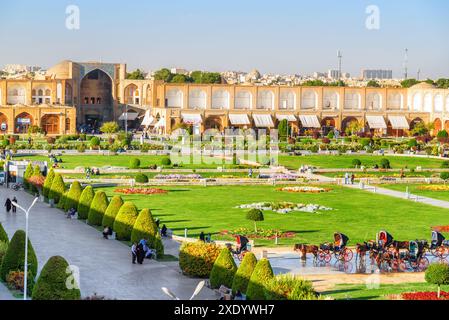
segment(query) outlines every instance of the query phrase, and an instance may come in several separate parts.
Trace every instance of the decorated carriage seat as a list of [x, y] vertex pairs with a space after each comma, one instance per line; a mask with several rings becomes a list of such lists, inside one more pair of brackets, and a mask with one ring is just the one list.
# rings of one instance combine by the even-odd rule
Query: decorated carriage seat
[[379, 246], [383, 248], [388, 246], [392, 244], [393, 240], [393, 238], [388, 232], [384, 231], [380, 231], [378, 237]]
[[435, 249], [437, 247], [441, 246], [445, 240], [445, 238], [441, 233], [436, 231], [432, 231], [432, 238], [431, 245], [431, 249]]
[[410, 256], [412, 259], [416, 258], [419, 252], [419, 246], [417, 242], [415, 241], [410, 241], [409, 244], [409, 252]]
[[334, 233], [334, 244], [335, 248], [337, 251], [340, 250], [345, 247], [349, 239], [347, 236], [341, 233]]
[[331, 245], [328, 243], [323, 243], [325, 244], [320, 244], [320, 249], [323, 250], [329, 250], [331, 249]]

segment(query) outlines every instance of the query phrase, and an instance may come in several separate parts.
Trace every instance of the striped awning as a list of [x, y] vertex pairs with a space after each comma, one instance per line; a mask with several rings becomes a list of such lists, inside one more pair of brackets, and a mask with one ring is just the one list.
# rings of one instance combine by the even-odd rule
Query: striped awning
[[138, 115], [138, 113], [133, 112], [129, 112], [126, 114], [127, 113], [122, 113], [118, 119], [120, 121], [128, 120], [129, 121], [133, 121], [137, 119]]
[[389, 114], [388, 119], [390, 121], [392, 128], [397, 130], [404, 129], [408, 130], [410, 128], [407, 119], [406, 120], [405, 116], [390, 116]]
[[321, 126], [317, 116], [315, 115], [300, 115], [299, 117], [303, 128], [321, 128]]
[[387, 127], [387, 126], [383, 117], [384, 116], [366, 116], [366, 119], [371, 130], [372, 129], [386, 129]]
[[229, 119], [232, 125], [249, 125], [250, 123], [248, 116], [245, 114], [229, 114]]
[[287, 120], [289, 122], [293, 122], [297, 121], [297, 120], [295, 116], [291, 114], [285, 115], [277, 114], [276, 117], [278, 121]]
[[252, 115], [256, 127], [274, 127], [274, 124], [272, 118], [270, 114], [253, 114], [253, 117]]
[[145, 114], [144, 119], [142, 121], [141, 126], [150, 126], [152, 125], [154, 121], [154, 117], [152, 116], [151, 115], [149, 110], [147, 110]]
[[202, 123], [202, 118], [200, 114], [182, 114], [182, 118], [184, 123], [188, 124], [197, 125]]

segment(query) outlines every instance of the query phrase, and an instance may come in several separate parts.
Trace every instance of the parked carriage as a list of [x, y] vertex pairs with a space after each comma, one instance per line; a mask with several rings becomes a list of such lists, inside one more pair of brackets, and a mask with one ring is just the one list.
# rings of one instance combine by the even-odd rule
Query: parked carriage
[[347, 248], [347, 244], [349, 241], [349, 237], [342, 233], [336, 232], [334, 235], [334, 242], [332, 243], [321, 244], [319, 248], [318, 256], [319, 260], [326, 263], [330, 262], [333, 254], [337, 260], [347, 262], [351, 261], [353, 257], [353, 253], [351, 249]]
[[379, 247], [384, 249], [387, 248], [392, 245], [394, 240], [393, 236], [386, 231], [380, 231], [377, 236], [377, 242]]
[[416, 271], [423, 271], [427, 268], [429, 264], [429, 260], [425, 257], [425, 253], [427, 245], [427, 241], [423, 240], [416, 240], [414, 241], [410, 241], [408, 251], [400, 254], [399, 260], [403, 263], [407, 262], [409, 264], [410, 268]]
[[432, 238], [430, 246], [430, 251], [432, 255], [441, 259], [445, 259], [449, 254], [449, 241], [445, 240], [445, 238], [440, 232], [436, 231], [432, 231]]

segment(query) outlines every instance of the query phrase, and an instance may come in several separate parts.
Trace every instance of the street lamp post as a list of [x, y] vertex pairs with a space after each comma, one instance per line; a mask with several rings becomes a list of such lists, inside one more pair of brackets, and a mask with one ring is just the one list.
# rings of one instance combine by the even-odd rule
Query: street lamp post
[[127, 133], [128, 129], [127, 131], [128, 123], [127, 125], [128, 119], [128, 106], [129, 105], [125, 104], [125, 118], [124, 116], [125, 120], [125, 134], [127, 134]]
[[36, 197], [28, 209], [25, 209], [18, 205], [17, 203], [13, 201], [12, 204], [13, 205], [21, 210], [25, 213], [26, 220], [25, 233], [25, 251], [24, 272], [24, 300], [27, 300], [27, 287], [28, 267], [28, 221], [29, 213], [37, 201], [39, 199]]

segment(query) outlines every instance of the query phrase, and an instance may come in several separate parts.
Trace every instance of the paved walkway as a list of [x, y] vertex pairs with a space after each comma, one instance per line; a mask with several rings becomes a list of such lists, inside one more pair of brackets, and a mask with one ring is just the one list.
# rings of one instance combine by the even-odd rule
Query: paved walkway
[[[70, 264], [79, 267], [80, 277], [80, 286], [83, 298], [95, 293], [110, 299], [165, 299], [169, 298], [161, 291], [161, 286], [166, 286], [182, 299], [188, 299], [193, 292], [199, 280], [186, 277], [180, 273], [178, 262], [159, 262], [146, 260], [143, 265], [131, 265], [130, 248], [119, 241], [103, 239], [101, 233], [83, 222], [76, 220], [68, 220], [59, 209], [49, 208], [47, 204], [38, 202], [30, 214], [29, 227], [29, 236], [38, 258], [39, 266], [39, 272], [49, 258], [55, 255], [62, 255]], [[3, 205], [7, 197], [16, 196], [20, 205], [24, 207], [31, 204], [33, 197], [24, 192], [15, 192], [0, 186], [0, 220], [11, 239], [15, 231], [25, 227], [25, 219], [23, 213], [6, 214]], [[167, 254], [177, 254], [179, 243], [169, 240], [165, 242]], [[199, 295], [198, 299], [216, 299], [215, 294], [211, 289], [204, 288]], [[4, 292], [5, 288], [0, 285], [0, 299], [8, 299], [8, 292]]]

